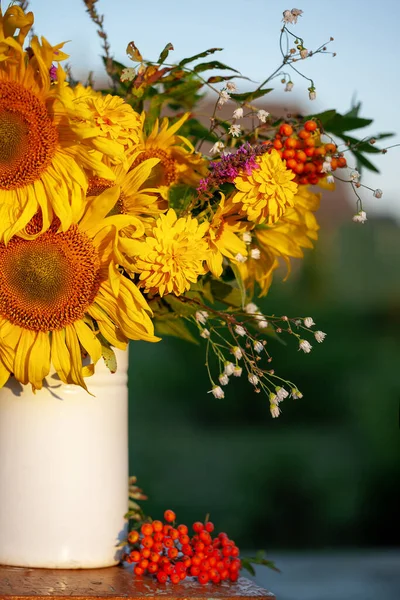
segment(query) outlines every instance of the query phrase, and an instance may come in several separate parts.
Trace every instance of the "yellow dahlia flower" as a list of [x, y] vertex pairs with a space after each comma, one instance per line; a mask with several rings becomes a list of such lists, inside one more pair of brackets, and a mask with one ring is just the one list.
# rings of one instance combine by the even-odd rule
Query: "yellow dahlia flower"
[[72, 88], [68, 88], [69, 104], [72, 111], [74, 107], [81, 112], [75, 121], [78, 132], [83, 121], [86, 125], [87, 129], [83, 143], [105, 155], [113, 163], [126, 163], [125, 156], [126, 152], [139, 143], [139, 137], [142, 124], [140, 115], [134, 111], [130, 105], [118, 96], [106, 95], [79, 84]]
[[[186, 114], [170, 127], [167, 117], [163, 119], [161, 125], [157, 120], [151, 132], [147, 137], [142, 130], [137, 150], [138, 154], [133, 164], [134, 166], [149, 158], [158, 158], [160, 162], [153, 172], [149, 185], [157, 187], [162, 198], [168, 199], [168, 191], [171, 186], [180, 183], [197, 186], [201, 178], [206, 172], [206, 162], [199, 153], [195, 152], [193, 147], [188, 139], [176, 133], [188, 118], [190, 114]], [[145, 126], [145, 115], [142, 114], [142, 126]]]
[[[15, 40], [19, 45], [23, 44], [34, 22], [34, 17], [32, 12], [25, 14], [22, 8], [16, 5], [10, 5], [3, 16], [0, 6], [0, 60], [3, 60], [9, 50], [8, 44], [2, 45], [2, 42], [10, 38], [14, 38], [14, 34], [18, 28], [19, 32], [15, 38]], [[5, 51], [5, 55], [3, 55], [3, 51]]]
[[[92, 373], [102, 353], [98, 332], [113, 346], [124, 349], [129, 339], [155, 341], [150, 308], [136, 286], [119, 272], [114, 263], [113, 249], [118, 231], [129, 223], [129, 217], [120, 216], [105, 217], [118, 199], [120, 189], [114, 188], [104, 193], [102, 207], [89, 203], [81, 220], [62, 232], [58, 231], [59, 222], [54, 222], [47, 231], [29, 240], [15, 235], [7, 244], [0, 243], [0, 386], [4, 385], [12, 373], [23, 384], [30, 383], [34, 390], [40, 389], [52, 365], [62, 381], [86, 387], [83, 377]], [[40, 217], [35, 217], [28, 227], [32, 232], [41, 230]], [[90, 355], [92, 364], [87, 367], [82, 366], [82, 353]]]
[[243, 217], [237, 213], [237, 205], [233, 205], [230, 199], [226, 202], [225, 197], [222, 193], [221, 198], [218, 208], [211, 221], [207, 237], [209, 245], [210, 251], [207, 261], [208, 268], [217, 277], [221, 276], [223, 269], [223, 257], [226, 257], [234, 262], [238, 262], [236, 256], [247, 257], [247, 247], [241, 235], [254, 225], [243, 220]]
[[170, 293], [181, 295], [190, 288], [191, 284], [196, 282], [199, 276], [205, 274], [203, 263], [207, 260], [208, 250], [208, 244], [204, 238], [209, 226], [208, 222], [201, 224], [196, 219], [189, 216], [185, 218], [178, 218], [174, 210], [170, 209], [166, 214], [161, 214], [150, 233], [145, 237], [144, 241], [121, 239], [121, 244], [127, 254], [131, 254], [131, 268], [133, 272], [139, 274], [139, 286], [145, 288], [145, 293], [164, 295]]
[[313, 193], [305, 186], [300, 186], [294, 200], [294, 206], [287, 209], [280, 221], [271, 227], [256, 227], [252, 232], [254, 242], [260, 253], [257, 259], [251, 257], [251, 252], [247, 261], [238, 265], [239, 269], [247, 287], [252, 288], [256, 280], [261, 289], [260, 297], [266, 295], [271, 284], [274, 270], [279, 266], [279, 258], [283, 259], [287, 266], [289, 276], [291, 267], [290, 258], [300, 258], [304, 256], [302, 248], [313, 248], [312, 240], [317, 240], [319, 226], [313, 213], [319, 208], [320, 195]]
[[233, 197], [232, 202], [240, 204], [240, 209], [246, 214], [249, 221], [258, 224], [264, 223], [273, 224], [280, 218], [288, 207], [293, 205], [293, 199], [298, 187], [296, 183], [292, 181], [295, 175], [291, 170], [286, 168], [286, 163], [280, 157], [276, 150], [272, 150], [271, 153], [265, 153], [254, 160], [260, 166], [249, 174], [244, 172], [235, 178], [234, 185], [238, 191]]
[[[15, 234], [22, 230], [40, 208], [43, 219], [43, 230], [47, 229], [52, 221], [54, 213], [60, 219], [62, 231], [66, 231], [74, 220], [82, 213], [87, 184], [84, 167], [92, 168], [100, 177], [110, 175], [109, 169], [104, 165], [80, 143], [77, 131], [71, 128], [71, 116], [62, 101], [65, 88], [65, 72], [58, 66], [56, 83], [51, 84], [49, 72], [55, 53], [60, 54], [61, 45], [53, 47], [44, 40], [40, 43], [36, 37], [32, 38], [30, 51], [25, 53], [17, 37], [6, 37], [1, 43], [0, 68], [0, 240], [8, 241]], [[3, 30], [9, 28], [9, 21], [2, 17]], [[85, 137], [85, 126], [80, 127], [80, 136]]]

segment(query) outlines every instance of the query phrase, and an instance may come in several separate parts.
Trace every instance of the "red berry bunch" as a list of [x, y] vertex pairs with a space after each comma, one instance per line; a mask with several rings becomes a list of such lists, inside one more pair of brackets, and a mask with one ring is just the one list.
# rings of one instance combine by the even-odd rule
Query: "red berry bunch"
[[192, 527], [194, 534], [190, 537], [188, 527], [182, 524], [175, 527], [176, 515], [171, 509], [164, 512], [164, 522], [156, 520], [142, 525], [140, 531], [135, 530], [130, 532], [128, 537], [129, 551], [125, 558], [126, 562], [135, 564], [134, 571], [135, 575], [141, 576], [147, 573], [156, 576], [160, 584], [169, 581], [176, 584], [183, 580], [189, 575], [195, 577], [200, 584], [218, 583], [224, 580], [237, 581], [242, 564], [239, 558], [239, 549], [226, 533], [220, 533], [213, 538], [214, 525], [210, 521], [204, 522], [195, 522]]
[[300, 184], [309, 184], [313, 185], [317, 184], [320, 179], [326, 177], [326, 173], [322, 171], [323, 164], [328, 156], [330, 160], [330, 171], [334, 171], [338, 168], [343, 168], [347, 166], [346, 160], [337, 150], [337, 146], [332, 143], [321, 143], [320, 131], [317, 124], [314, 120], [307, 120], [301, 129], [294, 131], [293, 127], [289, 124], [283, 123], [276, 134], [272, 145], [286, 162], [287, 167], [293, 171], [296, 175], [294, 180]]

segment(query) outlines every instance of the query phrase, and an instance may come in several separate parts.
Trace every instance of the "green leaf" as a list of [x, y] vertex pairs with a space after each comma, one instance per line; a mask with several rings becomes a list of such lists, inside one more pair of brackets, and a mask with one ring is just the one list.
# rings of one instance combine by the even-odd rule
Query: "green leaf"
[[335, 134], [339, 134], [345, 132], [363, 128], [369, 126], [373, 121], [372, 119], [368, 119], [355, 117], [349, 117], [343, 116], [337, 113], [330, 121], [326, 124], [325, 129]]
[[169, 207], [175, 209], [179, 213], [187, 207], [191, 201], [193, 197], [192, 190], [189, 186], [183, 185], [175, 185], [170, 189], [169, 194]]
[[197, 73], [213, 69], [229, 70], [235, 72], [235, 73], [239, 73], [240, 72], [235, 69], [230, 67], [218, 61], [211, 61], [209, 62], [201, 63], [195, 66], [193, 70]]
[[183, 59], [179, 64], [180, 68], [181, 67], [200, 58], [202, 58], [219, 51], [223, 51], [223, 48], [212, 48], [205, 51], [187, 58]]
[[233, 272], [234, 273], [236, 282], [241, 295], [241, 306], [243, 309], [247, 302], [246, 293], [246, 287], [239, 270], [236, 264], [232, 263], [230, 265]]
[[175, 296], [169, 294], [164, 297], [164, 300], [172, 309], [178, 316], [183, 316], [185, 317], [193, 315], [199, 309], [195, 305], [185, 302]]
[[224, 282], [219, 280], [212, 279], [210, 284], [211, 292], [215, 300], [215, 301], [219, 301], [234, 308], [238, 308], [242, 306], [242, 294], [238, 287], [233, 287], [233, 285]]
[[328, 124], [336, 115], [336, 110], [328, 110], [321, 113], [311, 114], [313, 115], [307, 115], [306, 119], [315, 119], [320, 121], [324, 128], [326, 128]]
[[159, 335], [168, 335], [180, 338], [184, 340], [198, 345], [199, 341], [193, 336], [187, 327], [182, 319], [173, 317], [173, 318], [154, 319], [154, 323], [156, 332]]
[[380, 171], [360, 152], [352, 150], [352, 152], [356, 158], [359, 164], [368, 169], [376, 173], [380, 173]]
[[110, 371], [111, 373], [115, 373], [117, 370], [117, 362], [114, 350], [109, 343], [103, 336], [102, 334], [98, 334], [98, 339], [101, 344], [101, 348], [102, 356], [106, 366]]
[[168, 56], [169, 52], [174, 50], [172, 43], [168, 43], [164, 48], [161, 53], [157, 62], [158, 62], [160, 66], [165, 61]]
[[218, 83], [223, 81], [227, 81], [238, 78], [234, 75], [230, 76], [223, 76], [220, 75], [216, 76], [212, 76], [207, 79], [207, 83], [211, 84]]
[[250, 573], [250, 575], [255, 576], [256, 574], [256, 572], [254, 568], [250, 562], [246, 559], [245, 558], [241, 558], [242, 568]]
[[258, 98], [260, 98], [272, 91], [273, 91], [273, 88], [266, 88], [262, 89], [259, 89], [252, 92], [241, 93], [237, 94], [231, 94], [231, 98], [235, 100], [240, 103], [249, 102], [250, 102]]
[[264, 557], [265, 553], [264, 549], [257, 552], [256, 557], [245, 557], [241, 558], [243, 566], [243, 561], [249, 565], [255, 564], [265, 566], [277, 572], [281, 572], [279, 568], [277, 568], [274, 562]]

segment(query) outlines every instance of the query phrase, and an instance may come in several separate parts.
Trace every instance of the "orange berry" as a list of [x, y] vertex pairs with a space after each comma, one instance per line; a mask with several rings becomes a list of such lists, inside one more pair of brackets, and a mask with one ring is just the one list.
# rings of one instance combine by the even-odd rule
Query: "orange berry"
[[288, 168], [293, 170], [295, 169], [297, 165], [297, 161], [296, 160], [292, 158], [292, 159], [287, 160], [286, 164]]
[[152, 524], [154, 532], [162, 532], [163, 528], [163, 524], [161, 521], [157, 520], [156, 520], [152, 522]]
[[310, 137], [305, 140], [304, 141], [304, 145], [307, 147], [314, 147], [315, 145], [315, 139], [312, 137]]
[[150, 548], [154, 545], [154, 541], [152, 537], [148, 535], [143, 538], [141, 543], [144, 548]]
[[128, 536], [128, 542], [133, 544], [137, 542], [139, 538], [139, 532], [135, 530], [133, 531], [131, 531]]
[[164, 525], [163, 528], [163, 533], [164, 535], [168, 535], [170, 530], [172, 526], [170, 525]]
[[160, 540], [160, 542], [155, 542], [152, 548], [152, 551], [155, 552], [161, 552], [163, 549], [163, 544]]
[[149, 560], [147, 559], [142, 559], [139, 563], [139, 567], [140, 567], [144, 570], [148, 567], [149, 563]]
[[326, 152], [326, 150], [324, 146], [321, 146], [316, 148], [315, 147], [314, 156], [325, 156]]
[[194, 532], [198, 533], [203, 530], [204, 526], [203, 523], [199, 522], [195, 522], [192, 527]]
[[273, 143], [273, 147], [278, 150], [282, 148], [283, 146], [283, 145], [280, 139], [275, 139]]
[[202, 571], [202, 572], [199, 573], [198, 578], [199, 583], [203, 585], [207, 584], [209, 580], [209, 576], [208, 573]]
[[306, 147], [304, 151], [307, 157], [312, 157], [315, 151], [315, 148], [313, 147]]
[[193, 576], [198, 576], [200, 573], [200, 567], [198, 566], [191, 566], [190, 569], [190, 574]]
[[152, 524], [148, 523], [144, 523], [141, 528], [141, 532], [142, 532], [144, 536], [148, 536], [152, 535], [153, 531], [153, 527]]
[[308, 176], [308, 181], [310, 185], [316, 185], [318, 182], [318, 176], [316, 174], [312, 174]]
[[166, 583], [168, 578], [168, 574], [163, 571], [159, 571], [157, 574], [157, 579], [159, 583]]
[[142, 558], [149, 558], [151, 553], [150, 549], [146, 548], [142, 548], [140, 552]]
[[157, 573], [159, 568], [157, 564], [153, 562], [149, 564], [147, 569], [149, 573], [153, 574]]
[[299, 178], [298, 183], [302, 185], [307, 185], [308, 183], [308, 177], [306, 176], [304, 176]]
[[289, 148], [288, 149], [292, 148], [292, 149], [296, 148], [297, 144], [297, 141], [293, 138], [290, 137], [286, 139], [284, 144], [285, 148]]
[[342, 157], [339, 157], [338, 160], [338, 167], [343, 168], [347, 166], [347, 163], [346, 158]]
[[312, 132], [316, 130], [317, 128], [317, 124], [316, 122], [312, 120], [309, 120], [304, 123], [304, 129], [309, 132]]
[[279, 132], [281, 135], [288, 136], [292, 135], [293, 131], [293, 128], [288, 124], [282, 124], [279, 129]]
[[295, 154], [295, 157], [298, 162], [306, 162], [307, 160], [307, 154], [302, 150], [297, 150]]
[[179, 552], [177, 548], [173, 547], [170, 547], [168, 551], [168, 556], [170, 559], [174, 559], [178, 556]]
[[144, 571], [144, 569], [139, 566], [136, 566], [134, 569], [134, 571], [135, 575], [139, 576], [143, 575]]
[[164, 538], [164, 534], [160, 531], [157, 531], [153, 536], [154, 541], [157, 542], [162, 542]]
[[164, 539], [164, 545], [166, 548], [170, 548], [174, 547], [174, 541], [170, 538], [168, 537]]
[[160, 555], [156, 552], [152, 551], [154, 552], [151, 552], [150, 559], [152, 562], [157, 563], [160, 561]]
[[283, 152], [282, 157], [287, 160], [287, 159], [294, 158], [295, 156], [295, 150], [293, 149], [285, 149]]
[[314, 163], [309, 162], [305, 164], [304, 168], [304, 172], [307, 173], [313, 173], [316, 171], [316, 167]]
[[189, 544], [190, 540], [189, 536], [187, 535], [183, 535], [179, 536], [179, 542], [182, 544], [180, 545], [185, 545]]
[[180, 581], [180, 576], [179, 574], [175, 572], [176, 573], [171, 573], [170, 578], [170, 579], [173, 584], [178, 584]]
[[336, 169], [338, 166], [338, 159], [334, 157], [331, 160], [330, 167], [331, 165], [331, 170], [336, 170]]
[[164, 513], [164, 520], [170, 523], [174, 522], [176, 520], [176, 516], [174, 512], [171, 510], [166, 510]]
[[188, 527], [186, 525], [182, 524], [178, 526], [177, 529], [180, 535], [187, 535], [188, 533]]
[[297, 166], [293, 169], [296, 174], [300, 175], [304, 170], [304, 164], [305, 163], [299, 162], [295, 165]]
[[329, 144], [325, 144], [325, 148], [326, 152], [331, 153], [332, 153], [336, 152], [337, 148], [337, 146], [336, 145], [332, 143], [327, 143]]
[[180, 579], [180, 580], [184, 580], [185, 579], [187, 575], [185, 571], [183, 571], [179, 573]]
[[139, 562], [140, 558], [141, 560], [141, 556], [140, 552], [135, 550], [136, 551], [132, 551], [129, 555], [132, 561], [133, 562]]
[[169, 532], [169, 537], [170, 535], [171, 539], [175, 540], [179, 538], [179, 533], [177, 529], [173, 528], [171, 528]]
[[308, 139], [311, 135], [310, 132], [306, 131], [305, 129], [301, 129], [298, 133], [299, 138], [303, 140], [304, 140]]
[[215, 528], [213, 523], [209, 521], [205, 524], [205, 527], [206, 531], [210, 532], [210, 533], [214, 531], [214, 527]]

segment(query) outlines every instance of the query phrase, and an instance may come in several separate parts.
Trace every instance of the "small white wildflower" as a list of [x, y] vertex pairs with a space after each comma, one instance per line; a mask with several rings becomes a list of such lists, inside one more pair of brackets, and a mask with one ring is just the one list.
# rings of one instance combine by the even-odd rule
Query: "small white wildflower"
[[303, 323], [304, 321], [304, 325], [308, 328], [309, 328], [316, 324], [315, 323], [312, 318], [313, 317], [305, 317]]
[[302, 59], [304, 59], [308, 56], [309, 52], [307, 49], [303, 48], [300, 52], [300, 55]]
[[234, 373], [234, 369], [235, 367], [233, 363], [228, 361], [225, 361], [224, 366], [224, 373], [228, 376], [232, 375]]
[[254, 374], [250, 373], [248, 376], [248, 380], [252, 385], [256, 386], [259, 382], [259, 378]]
[[306, 340], [302, 339], [299, 344], [299, 351], [300, 349], [305, 353], [310, 353], [312, 348], [311, 344]]
[[241, 348], [237, 346], [233, 346], [231, 350], [236, 359], [239, 360], [243, 357], [243, 354]]
[[321, 331], [316, 331], [314, 334], [314, 336], [316, 340], [318, 343], [322, 343], [324, 340], [327, 334]]
[[232, 124], [229, 129], [229, 133], [233, 136], [231, 137], [239, 137], [241, 134], [241, 126], [237, 124]]
[[201, 333], [200, 336], [205, 339], [209, 338], [210, 336], [210, 331], [206, 328], [204, 328]]
[[230, 99], [230, 95], [229, 94], [226, 90], [222, 90], [219, 95], [218, 106], [220, 108]]
[[238, 366], [235, 366], [234, 369], [233, 375], [236, 377], [240, 377], [242, 374], [242, 368]]
[[295, 399], [300, 399], [304, 396], [303, 395], [298, 389], [294, 388], [291, 391], [291, 397]]
[[277, 395], [271, 392], [269, 394], [269, 399], [271, 404], [278, 404], [279, 402]]
[[366, 212], [364, 211], [359, 211], [359, 213], [355, 214], [352, 218], [353, 222], [358, 223], [364, 224], [365, 223], [367, 219]]
[[350, 179], [355, 182], [359, 182], [358, 181], [360, 177], [360, 173], [356, 170], [352, 170], [350, 174]]
[[277, 404], [271, 403], [270, 406], [270, 411], [272, 418], [276, 418], [279, 417], [280, 413], [281, 412], [279, 407]]
[[122, 81], [120, 82], [131, 81], [135, 78], [136, 72], [134, 68], [124, 68], [122, 71], [120, 79]]
[[290, 10], [287, 10], [283, 11], [283, 19], [282, 19], [284, 23], [293, 23], [294, 21], [294, 17], [291, 12]]
[[241, 336], [245, 336], [246, 335], [246, 331], [244, 327], [240, 325], [236, 325], [234, 329], [237, 334], [237, 335]]
[[227, 89], [231, 92], [235, 92], [237, 91], [237, 87], [235, 83], [233, 82], [228, 82], [226, 86]]
[[277, 387], [276, 390], [276, 394], [278, 403], [282, 401], [289, 396], [289, 392], [282, 387]]
[[285, 87], [284, 90], [286, 92], [291, 92], [293, 88], [294, 85], [293, 82], [289, 81], [290, 82], [287, 82]]
[[214, 397], [219, 399], [224, 398], [224, 392], [220, 386], [214, 385], [212, 389], [207, 393], [212, 393]]
[[254, 260], [259, 260], [261, 255], [260, 252], [261, 251], [257, 248], [253, 248], [252, 250], [251, 248], [250, 254], [251, 258], [256, 259]]
[[223, 373], [219, 375], [219, 380], [220, 384], [225, 386], [226, 385], [229, 383], [229, 377], [224, 373]]
[[263, 318], [261, 319], [260, 319], [258, 323], [258, 327], [261, 329], [264, 329], [268, 327], [268, 321]]
[[331, 170], [331, 157], [327, 156], [324, 161], [322, 165], [321, 171], [325, 173], [329, 173]]
[[264, 347], [263, 343], [259, 341], [255, 341], [253, 346], [255, 351], [258, 353], [261, 353], [263, 351]]
[[217, 141], [213, 146], [210, 151], [210, 153], [211, 155], [219, 153], [225, 148], [225, 146], [222, 141]]
[[242, 239], [246, 244], [250, 244], [252, 240], [252, 236], [250, 232], [244, 232], [242, 235]]
[[241, 108], [237, 108], [233, 113], [233, 118], [235, 119], [239, 119], [243, 118], [243, 108], [239, 107]]
[[297, 17], [302, 15], [303, 14], [303, 10], [295, 8], [292, 8], [291, 12], [294, 17]]
[[270, 113], [262, 109], [260, 109], [257, 113], [257, 118], [261, 121], [259, 122], [265, 123], [267, 119], [267, 118], [270, 114]]
[[258, 306], [256, 304], [252, 303], [249, 303], [245, 305], [244, 309], [246, 313], [251, 314], [256, 314], [259, 310]]
[[209, 316], [208, 312], [203, 310], [199, 310], [201, 311], [196, 311], [195, 316], [196, 321], [201, 324], [204, 325], [206, 322]]
[[333, 184], [335, 180], [334, 181], [334, 176], [331, 174], [329, 174], [326, 179], [328, 184]]
[[241, 263], [245, 263], [247, 261], [247, 257], [244, 256], [240, 253], [239, 253], [235, 256], [235, 260]]
[[383, 194], [383, 191], [380, 189], [376, 189], [373, 194], [373, 196], [377, 198], [381, 198]]
[[314, 90], [310, 90], [309, 93], [309, 99], [310, 101], [314, 101], [316, 98], [316, 91]]

